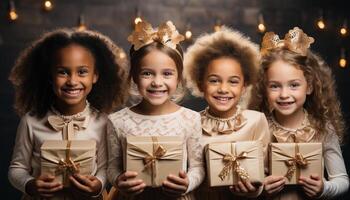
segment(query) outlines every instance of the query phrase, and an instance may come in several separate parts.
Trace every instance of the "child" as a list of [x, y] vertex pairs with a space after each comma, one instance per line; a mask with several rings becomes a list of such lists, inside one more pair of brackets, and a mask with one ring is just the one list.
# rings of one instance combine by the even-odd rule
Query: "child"
[[[123, 89], [126, 84], [125, 77], [125, 62], [118, 57], [122, 50], [117, 47], [110, 39], [96, 32], [90, 31], [79, 32], [71, 29], [60, 29], [46, 34], [26, 49], [18, 59], [9, 77], [15, 87], [16, 95], [15, 107], [17, 112], [22, 118], [18, 127], [16, 141], [8, 175], [11, 183], [18, 189], [24, 193], [26, 199], [37, 199], [55, 197], [55, 199], [85, 199], [89, 197], [99, 197], [106, 183], [107, 152], [105, 139], [106, 135], [107, 115], [100, 112], [109, 112], [117, 106], [121, 105], [124, 99]], [[40, 148], [45, 140], [58, 140], [67, 139], [68, 136], [70, 140], [95, 140], [97, 145], [96, 160], [93, 167], [93, 173], [89, 175], [75, 174], [69, 177], [72, 187], [63, 190], [63, 184], [54, 180], [54, 176], [40, 174]], [[68, 130], [63, 134], [57, 123], [65, 124], [74, 121], [74, 130]], [[62, 128], [66, 130], [67, 126]]]
[[344, 130], [344, 124], [340, 108], [340, 104], [335, 93], [335, 83], [330, 69], [323, 60], [307, 49], [314, 40], [306, 35], [301, 29], [296, 27], [288, 32], [284, 40], [280, 40], [277, 35], [271, 32], [264, 35], [262, 46], [262, 65], [259, 80], [254, 89], [252, 101], [249, 106], [262, 111], [268, 116], [269, 120], [270, 130], [274, 137], [274, 142], [322, 142], [324, 161], [328, 179], [321, 179], [320, 174], [314, 174], [309, 177], [300, 177], [299, 182], [300, 185], [294, 186], [284, 186], [285, 182], [285, 177], [268, 176], [265, 181], [265, 191], [268, 196], [276, 197], [276, 199], [295, 199], [318, 198], [330, 199], [343, 193], [348, 190], [349, 182], [339, 144], [339, 140], [343, 134]]
[[[205, 35], [197, 39], [195, 43], [189, 47], [185, 57], [185, 72], [189, 87], [192, 89], [194, 95], [204, 97], [208, 104], [207, 108], [201, 112], [203, 135], [203, 145], [216, 142], [248, 141], [259, 140], [263, 143], [265, 153], [270, 138], [267, 121], [263, 113], [243, 109], [238, 105], [246, 88], [255, 81], [258, 68], [259, 56], [258, 47], [247, 38], [238, 32], [224, 27], [222, 30], [214, 33]], [[199, 199], [231, 199], [235, 196], [254, 197], [258, 196], [262, 190], [262, 186], [254, 185], [249, 181], [239, 181], [238, 185], [227, 187], [208, 187], [207, 183], [203, 183], [197, 193]]]
[[[202, 148], [200, 141], [201, 131], [200, 118], [199, 114], [195, 112], [180, 106], [171, 100], [177, 92], [178, 86], [182, 83], [183, 55], [179, 42], [183, 40], [183, 36], [179, 34], [172, 22], [168, 21], [154, 30], [148, 22], [142, 22], [137, 24], [134, 32], [130, 35], [128, 39], [132, 44], [130, 51], [131, 68], [130, 69], [129, 80], [134, 82], [142, 99], [140, 103], [132, 107], [123, 109], [109, 116], [110, 124], [108, 131], [108, 169], [107, 171], [110, 182], [118, 189], [117, 199], [167, 199], [171, 198], [186, 199], [192, 199], [192, 195], [191, 191], [201, 183], [204, 177], [204, 171], [201, 154]], [[152, 188], [146, 187], [142, 179], [131, 180], [129, 179], [136, 177], [138, 173], [131, 171], [123, 171], [123, 158], [122, 153], [126, 146], [125, 139], [128, 136], [180, 136], [183, 140], [183, 148], [184, 152], [183, 161], [183, 170], [176, 174], [170, 174], [160, 188]]]

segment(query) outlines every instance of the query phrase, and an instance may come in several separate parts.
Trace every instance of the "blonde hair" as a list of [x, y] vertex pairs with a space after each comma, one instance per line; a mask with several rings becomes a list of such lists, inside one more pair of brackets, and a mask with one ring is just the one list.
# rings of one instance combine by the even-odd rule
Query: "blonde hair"
[[261, 67], [259, 71], [257, 83], [253, 87], [251, 100], [248, 108], [264, 112], [267, 116], [271, 115], [271, 110], [267, 100], [267, 90], [266, 92], [267, 85], [266, 74], [269, 67], [274, 62], [281, 60], [290, 64], [303, 71], [305, 77], [307, 81], [308, 86], [313, 89], [311, 94], [307, 96], [304, 105], [304, 107], [308, 112], [310, 116], [310, 122], [317, 132], [321, 137], [326, 135], [328, 130], [333, 130], [338, 135], [339, 139], [342, 139], [345, 129], [345, 125], [341, 111], [341, 107], [335, 90], [336, 90], [335, 80], [330, 68], [321, 57], [310, 51], [307, 52], [306, 56], [301, 55], [286, 48], [277, 48], [270, 51], [262, 57], [261, 63]]

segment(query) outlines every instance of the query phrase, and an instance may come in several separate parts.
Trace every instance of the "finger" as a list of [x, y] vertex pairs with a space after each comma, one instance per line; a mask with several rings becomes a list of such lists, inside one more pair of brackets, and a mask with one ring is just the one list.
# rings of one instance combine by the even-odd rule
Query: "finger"
[[138, 194], [142, 192], [146, 186], [146, 185], [147, 184], [143, 183], [132, 187], [130, 187], [123, 191], [129, 194], [133, 194], [134, 195]]
[[248, 192], [248, 190], [244, 184], [240, 181], [238, 181], [237, 185], [239, 188], [241, 192], [246, 193]]
[[69, 179], [74, 186], [78, 189], [85, 192], [91, 192], [91, 191], [90, 187], [87, 186], [78, 181], [75, 177], [71, 176], [70, 175]]
[[242, 193], [237, 185], [232, 185], [234, 186], [230, 186], [229, 189], [232, 191], [230, 192], [237, 193]]
[[175, 183], [171, 182], [167, 180], [166, 179], [163, 183], [163, 186], [167, 189], [173, 190], [177, 192], [175, 193], [183, 193], [187, 190], [187, 186], [183, 185], [179, 185]]
[[167, 180], [178, 185], [187, 185], [186, 179], [187, 177], [186, 175], [182, 177], [184, 177], [184, 178], [172, 175], [173, 174], [171, 174], [167, 176]]
[[276, 182], [278, 182], [285, 179], [284, 178], [283, 176], [269, 176], [265, 178], [264, 183], [265, 184], [272, 184]]
[[40, 181], [40, 180], [36, 182], [36, 184], [38, 188], [49, 189], [60, 186], [62, 186], [62, 184], [58, 182], [54, 181], [52, 182], [48, 182]]
[[273, 190], [280, 187], [283, 187], [285, 183], [285, 179], [282, 179], [276, 182], [270, 183], [266, 183], [265, 186], [265, 190]]
[[314, 193], [316, 192], [311, 189], [306, 187], [303, 187], [304, 192], [310, 197], [316, 196], [314, 195], [317, 193]]
[[162, 188], [163, 192], [164, 192], [168, 195], [173, 196], [178, 196], [182, 194], [184, 192], [176, 190], [163, 186]]
[[249, 180], [245, 180], [244, 182], [243, 180], [243, 183], [248, 190], [248, 192], [255, 192], [257, 190], [256, 187], [253, 186]]
[[313, 180], [318, 181], [321, 179], [319, 175], [317, 174], [313, 174], [309, 177]]
[[187, 177], [187, 173], [181, 170], [179, 173], [179, 177], [183, 179], [186, 179]]
[[89, 179], [92, 177], [78, 174], [74, 174], [73, 177], [73, 178], [81, 184], [86, 186], [91, 187], [93, 186], [93, 182]]
[[120, 189], [126, 188], [130, 188], [141, 184], [144, 183], [143, 180], [139, 179], [135, 180], [131, 180], [123, 181], [118, 182], [118, 188], [122, 188]]
[[38, 180], [41, 180], [45, 182], [52, 182], [55, 178], [55, 176], [48, 174], [42, 174], [44, 175], [40, 175], [38, 178]]
[[130, 171], [126, 171], [126, 172], [122, 174], [117, 178], [120, 180], [122, 180], [126, 181], [128, 179], [133, 178], [137, 176], [137, 172]]
[[58, 186], [49, 188], [39, 188], [37, 189], [39, 193], [45, 193], [50, 194], [58, 191], [63, 189], [63, 186], [61, 185]]

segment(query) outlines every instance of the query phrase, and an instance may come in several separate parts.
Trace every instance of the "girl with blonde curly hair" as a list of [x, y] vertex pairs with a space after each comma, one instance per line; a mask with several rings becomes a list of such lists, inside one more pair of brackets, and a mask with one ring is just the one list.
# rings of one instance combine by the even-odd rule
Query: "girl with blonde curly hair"
[[253, 89], [251, 101], [249, 107], [256, 110], [264, 112], [268, 117], [270, 130], [273, 135], [274, 142], [300, 142], [304, 143], [315, 142], [323, 142], [323, 157], [328, 179], [322, 179], [320, 174], [314, 174], [309, 177], [299, 177], [299, 185], [285, 186], [285, 177], [272, 175], [265, 178], [265, 192], [267, 196], [278, 199], [333, 198], [347, 191], [349, 186], [349, 181], [339, 143], [344, 133], [344, 123], [338, 99], [335, 90], [335, 82], [331, 70], [321, 58], [308, 49], [310, 44], [314, 42], [313, 38], [309, 37], [298, 28], [296, 27], [288, 32], [284, 40], [279, 40], [278, 37], [271, 32], [265, 34], [262, 45], [262, 54], [261, 68], [259, 74], [259, 79]]
[[[8, 176], [10, 181], [14, 186], [25, 194], [25, 199], [41, 199], [45, 198], [64, 199], [87, 199], [91, 197], [99, 198], [106, 184], [107, 157], [106, 138], [107, 113], [124, 103], [126, 82], [126, 61], [118, 56], [123, 51], [107, 37], [97, 32], [91, 31], [79, 31], [71, 29], [59, 29], [45, 34], [22, 52], [10, 74], [9, 78], [15, 87], [16, 100], [15, 107], [18, 114], [22, 117], [17, 130], [17, 135], [12, 158], [9, 168]], [[41, 174], [40, 165], [41, 146], [47, 140], [96, 140], [96, 160], [93, 164], [91, 174], [85, 175], [77, 173], [69, 177], [71, 187], [63, 187], [63, 183], [56, 180], [54, 175]], [[70, 129], [69, 124], [73, 124]]]
[[[255, 83], [259, 60], [259, 54], [257, 45], [252, 42], [241, 33], [225, 27], [220, 31], [210, 34], [206, 34], [198, 38], [193, 45], [189, 47], [185, 55], [185, 73], [187, 84], [193, 95], [204, 97], [209, 106], [201, 112], [202, 132], [202, 145], [217, 142], [250, 141], [258, 140], [262, 142], [266, 154], [267, 145], [270, 140], [270, 136], [268, 128], [268, 124], [264, 114], [260, 112], [243, 109], [239, 104], [244, 93], [249, 85]], [[255, 198], [262, 192], [262, 183], [253, 183], [248, 180], [239, 180], [237, 185], [233, 185], [229, 187], [208, 187], [207, 179], [196, 192], [198, 199], [231, 199], [236, 197], [241, 199], [247, 197]]]

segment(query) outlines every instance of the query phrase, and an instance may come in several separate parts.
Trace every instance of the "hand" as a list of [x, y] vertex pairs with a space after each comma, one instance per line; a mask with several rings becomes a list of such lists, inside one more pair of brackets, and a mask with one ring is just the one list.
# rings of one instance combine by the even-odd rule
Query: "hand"
[[253, 186], [255, 185], [251, 185], [253, 184], [248, 180], [243, 180], [245, 181], [241, 180], [243, 181], [238, 181], [237, 185], [230, 186], [229, 188], [232, 193], [253, 193], [257, 191], [259, 186], [261, 185]]
[[272, 196], [276, 194], [281, 191], [284, 187], [286, 180], [287, 179], [283, 176], [271, 176], [273, 175], [266, 177], [264, 181], [264, 189], [265, 193], [269, 196]]
[[120, 192], [127, 196], [133, 196], [139, 194], [145, 190], [146, 185], [143, 180], [139, 179], [133, 180], [127, 180], [130, 179], [134, 178], [137, 176], [137, 172], [130, 171], [126, 171], [126, 172], [118, 176], [117, 181], [116, 179], [116, 184]]
[[69, 177], [73, 187], [72, 188], [74, 189], [83, 196], [87, 196], [89, 197], [98, 195], [101, 191], [102, 187], [102, 184], [99, 179], [98, 180], [95, 176], [89, 175], [85, 175], [75, 174]]
[[300, 177], [299, 180], [299, 184], [301, 184], [304, 191], [306, 195], [312, 198], [318, 197], [322, 194], [324, 186], [323, 180], [318, 175], [314, 174], [309, 177], [311, 178], [304, 177]]
[[173, 197], [180, 196], [186, 192], [189, 184], [189, 181], [187, 175], [184, 171], [180, 171], [179, 174], [179, 176], [171, 175], [173, 174], [168, 175], [166, 180], [163, 183], [163, 189], [166, 194]]
[[32, 196], [40, 196], [45, 198], [49, 198], [54, 196], [54, 192], [55, 193], [63, 189], [63, 184], [56, 181], [54, 181], [55, 177], [56, 176], [45, 174], [40, 176], [36, 179], [34, 179], [28, 182], [25, 187], [28, 194]]

